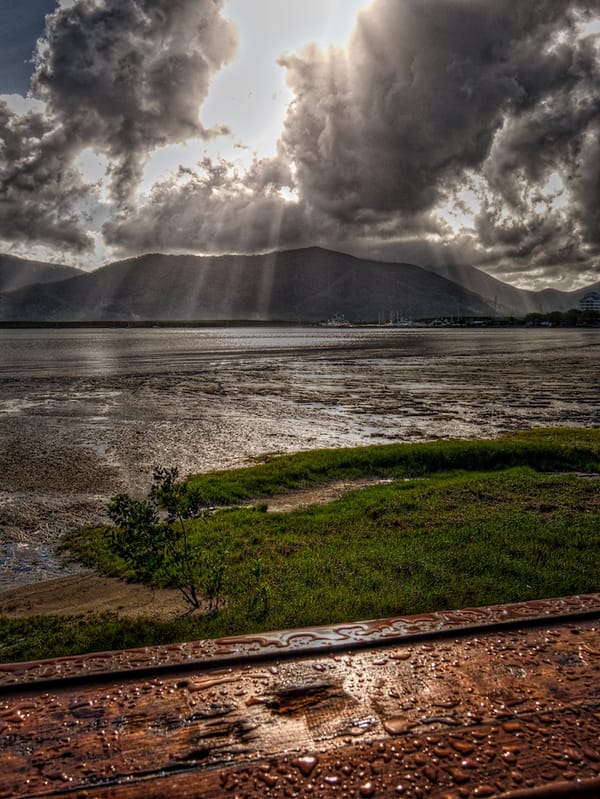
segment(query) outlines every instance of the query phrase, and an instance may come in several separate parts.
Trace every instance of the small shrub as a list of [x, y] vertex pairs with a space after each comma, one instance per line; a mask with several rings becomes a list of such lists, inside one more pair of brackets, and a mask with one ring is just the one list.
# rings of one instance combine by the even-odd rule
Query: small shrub
[[119, 494], [112, 498], [108, 507], [109, 516], [115, 527], [109, 533], [109, 548], [125, 561], [137, 579], [147, 583], [166, 582], [179, 589], [192, 611], [201, 607], [203, 593], [209, 599], [209, 611], [217, 610], [224, 579], [225, 565], [225, 553], [202, 549], [196, 536], [191, 535], [190, 522], [207, 514], [197, 491], [185, 484], [177, 483], [178, 473], [176, 468], [157, 467], [153, 470], [153, 481], [146, 500], [137, 500], [126, 494]]

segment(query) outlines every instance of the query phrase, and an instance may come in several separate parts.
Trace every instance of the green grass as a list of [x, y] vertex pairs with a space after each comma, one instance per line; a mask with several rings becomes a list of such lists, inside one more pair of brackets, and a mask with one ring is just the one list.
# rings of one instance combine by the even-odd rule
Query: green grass
[[232, 504], [339, 479], [350, 479], [368, 476], [399, 478], [409, 476], [421, 476], [454, 469], [490, 471], [524, 464], [540, 471], [569, 470], [574, 469], [596, 471], [600, 468], [600, 430], [555, 428], [516, 432], [497, 439], [472, 441], [452, 440], [413, 444], [396, 444], [338, 449], [317, 450], [286, 456], [275, 456], [254, 467], [229, 470], [196, 476], [188, 481], [200, 492], [205, 504], [221, 505]]
[[[600, 470], [600, 430], [545, 430], [514, 434], [495, 441], [453, 442], [322, 451], [278, 458], [253, 467], [193, 478], [208, 501], [225, 503], [267, 497], [282, 490], [366, 475], [395, 478], [395, 481], [352, 492], [333, 503], [287, 513], [265, 513], [259, 508], [227, 508], [194, 523], [194, 535], [208, 548], [228, 550], [226, 608], [211, 617], [178, 619], [171, 624], [127, 621], [108, 615], [79, 618], [11, 620], [0, 617], [0, 657], [3, 661], [291, 627], [320, 624], [563, 595], [600, 590], [600, 483], [568, 472]], [[131, 578], [124, 563], [110, 553], [106, 528], [96, 528], [73, 533], [66, 542], [80, 560], [106, 573]], [[257, 609], [257, 578], [253, 571], [258, 557], [261, 563], [260, 580], [269, 605]]]
[[0, 657], [4, 663], [80, 654], [86, 652], [96, 652], [127, 648], [166, 644], [174, 641], [193, 640], [197, 637], [195, 623], [189, 618], [177, 619], [171, 622], [158, 622], [150, 620], [124, 619], [110, 613], [100, 613], [74, 617], [54, 616], [35, 616], [23, 619], [13, 619], [0, 616]]

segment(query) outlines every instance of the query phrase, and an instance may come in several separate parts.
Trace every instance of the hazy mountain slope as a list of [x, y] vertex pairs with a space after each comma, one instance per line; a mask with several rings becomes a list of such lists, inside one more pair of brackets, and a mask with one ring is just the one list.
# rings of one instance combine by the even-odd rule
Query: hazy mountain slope
[[317, 248], [310, 248], [252, 256], [235, 255], [208, 257], [151, 254], [114, 263], [95, 271], [53, 284], [32, 286], [0, 296], [0, 319], [7, 320], [198, 320], [253, 319], [262, 320], [319, 321], [340, 313], [350, 320], [373, 321], [392, 313], [412, 317], [460, 315], [488, 315], [492, 310], [479, 296], [438, 275], [409, 264], [383, 264]]
[[581, 289], [576, 291], [565, 293], [565, 297], [571, 302], [570, 308], [577, 307], [578, 302], [583, 296], [589, 292], [594, 291], [600, 294], [600, 281]]
[[462, 264], [431, 266], [424, 267], [478, 294], [493, 307], [498, 315], [511, 315], [522, 317], [529, 313], [546, 313], [554, 311], [566, 311], [577, 306], [578, 301], [586, 292], [594, 288], [594, 286], [571, 292], [564, 292], [554, 289], [547, 289], [540, 291], [523, 290], [503, 282], [472, 266]]
[[63, 280], [81, 274], [81, 271], [73, 267], [29, 260], [6, 254], [0, 254], [0, 292], [12, 291], [36, 283], [46, 283]]

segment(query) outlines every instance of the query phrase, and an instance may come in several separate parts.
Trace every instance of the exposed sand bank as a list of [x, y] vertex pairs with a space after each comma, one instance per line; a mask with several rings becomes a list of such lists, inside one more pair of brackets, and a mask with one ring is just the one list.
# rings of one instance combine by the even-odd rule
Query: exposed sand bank
[[16, 618], [38, 615], [83, 615], [93, 612], [112, 612], [124, 617], [135, 618], [146, 617], [163, 620], [171, 620], [186, 611], [187, 607], [180, 592], [174, 589], [153, 589], [143, 585], [131, 583], [87, 572], [81, 574], [49, 580], [0, 592], [0, 613]]

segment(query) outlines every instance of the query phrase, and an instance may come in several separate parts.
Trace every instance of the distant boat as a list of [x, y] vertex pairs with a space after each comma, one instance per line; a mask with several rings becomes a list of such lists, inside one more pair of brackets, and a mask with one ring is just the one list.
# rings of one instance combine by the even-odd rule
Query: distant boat
[[402, 316], [396, 311], [390, 311], [389, 318], [386, 318], [383, 314], [379, 314], [378, 326], [382, 327], [410, 327], [414, 326], [412, 319]]
[[333, 315], [335, 316], [329, 318], [326, 322], [322, 323], [322, 326], [326, 327], [339, 328], [343, 328], [352, 327], [351, 323], [342, 315], [338, 314]]

